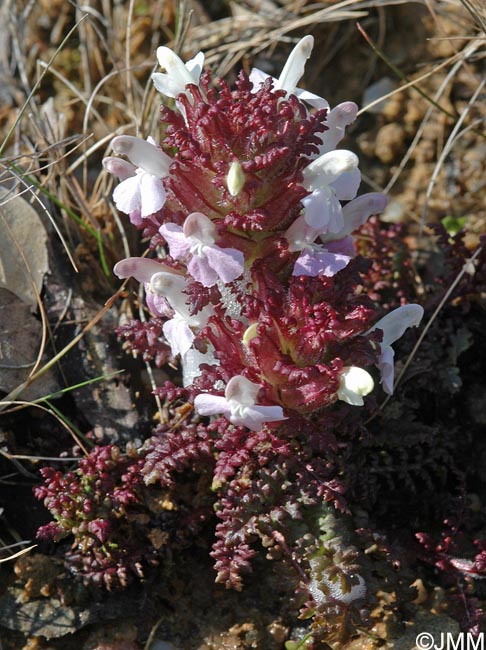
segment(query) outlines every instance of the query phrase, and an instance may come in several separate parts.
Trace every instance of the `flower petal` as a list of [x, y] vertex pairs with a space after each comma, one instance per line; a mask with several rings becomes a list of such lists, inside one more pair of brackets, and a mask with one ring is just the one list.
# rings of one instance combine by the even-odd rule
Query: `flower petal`
[[103, 167], [110, 173], [118, 177], [120, 181], [126, 180], [128, 178], [135, 176], [136, 172], [136, 167], [127, 161], [124, 160], [117, 157], [105, 157], [102, 161]]
[[314, 228], [307, 223], [304, 215], [300, 215], [287, 230], [284, 235], [288, 242], [288, 250], [291, 252], [301, 251], [313, 243], [323, 230]]
[[201, 51], [196, 54], [196, 56], [186, 62], [185, 66], [191, 75], [193, 79], [193, 83], [198, 84], [203, 69], [205, 57], [204, 53]]
[[[165, 46], [157, 47], [156, 55], [161, 68], [165, 69], [167, 73], [181, 89], [177, 94], [184, 92], [186, 85], [197, 83], [191, 73], [178, 55], [169, 48]], [[194, 60], [190, 62], [193, 66]]]
[[345, 205], [342, 209], [344, 224], [343, 228], [338, 232], [332, 235], [328, 233], [322, 237], [323, 242], [336, 239], [341, 239], [349, 235], [366, 222], [367, 219], [373, 214], [378, 214], [382, 212], [388, 203], [388, 199], [385, 194], [377, 193], [369, 193], [358, 197]]
[[133, 277], [139, 282], [150, 283], [153, 276], [158, 273], [167, 269], [164, 265], [153, 259], [137, 257], [130, 257], [120, 261], [115, 265], [113, 270], [115, 274], [121, 279]]
[[407, 328], [417, 326], [420, 324], [424, 311], [420, 305], [416, 304], [407, 304], [399, 307], [386, 315], [381, 319], [367, 332], [369, 333], [377, 329], [383, 330], [383, 335], [382, 348], [391, 345], [403, 335]]
[[187, 268], [189, 272], [196, 281], [200, 282], [203, 286], [208, 287], [214, 286], [218, 280], [218, 274], [211, 266], [207, 258], [194, 255], [188, 264]]
[[160, 211], [166, 200], [166, 194], [163, 182], [160, 178], [154, 176], [148, 173], [142, 173], [141, 176], [140, 188], [141, 198], [141, 216], [146, 217]]
[[186, 321], [190, 320], [189, 308], [186, 302], [187, 296], [182, 292], [186, 287], [186, 281], [184, 277], [167, 269], [163, 268], [163, 270], [153, 275], [151, 279], [151, 287], [154, 292], [164, 296], [172, 308]]
[[361, 182], [361, 174], [359, 169], [353, 169], [343, 173], [331, 184], [337, 198], [341, 201], [348, 201], [355, 198]]
[[328, 252], [346, 256], [351, 259], [356, 255], [356, 249], [353, 237], [348, 236], [338, 240], [326, 242], [325, 247]]
[[191, 347], [195, 337], [187, 322], [177, 313], [173, 318], [164, 323], [163, 328], [163, 333], [169, 344], [173, 355], [176, 356], [179, 354], [183, 357]]
[[328, 114], [326, 120], [327, 131], [317, 136], [322, 139], [323, 143], [319, 147], [319, 152], [321, 155], [335, 149], [338, 144], [343, 138], [345, 134], [345, 128], [355, 121], [357, 115], [358, 107], [354, 102], [347, 101], [337, 105]]
[[374, 386], [373, 378], [367, 371], [361, 368], [353, 366], [350, 366], [343, 369], [340, 376], [340, 385], [337, 394], [339, 399], [346, 402], [351, 405], [362, 406], [364, 403], [363, 397], [367, 395], [373, 390]]
[[232, 414], [228, 419], [235, 425], [245, 426], [254, 431], [260, 430], [265, 422], [272, 422], [285, 420], [288, 418], [283, 415], [283, 409], [279, 406], [258, 406], [248, 406], [242, 410], [242, 413], [237, 415]]
[[173, 223], [168, 223], [163, 225], [159, 228], [159, 232], [168, 243], [170, 255], [177, 260], [186, 258], [190, 252], [191, 245], [186, 236], [184, 235], [182, 227]]
[[378, 363], [378, 367], [381, 373], [381, 381], [384, 392], [390, 395], [393, 395], [394, 385], [394, 350], [389, 346], [382, 346], [381, 355]]
[[298, 97], [298, 99], [304, 102], [317, 109], [329, 109], [329, 105], [327, 100], [307, 90], [300, 89], [296, 88], [293, 93]]
[[240, 375], [236, 375], [229, 380], [225, 392], [225, 397], [229, 400], [237, 402], [241, 405], [254, 405], [261, 387], [260, 385], [255, 383]]
[[112, 141], [112, 148], [117, 153], [126, 155], [135, 166], [157, 177], [163, 177], [168, 175], [170, 166], [173, 162], [171, 158], [160, 149], [152, 144], [140, 138], [132, 136], [117, 136]]
[[324, 187], [337, 179], [342, 173], [357, 169], [359, 162], [358, 157], [350, 151], [344, 150], [335, 150], [325, 153], [314, 160], [303, 170], [304, 180], [303, 186], [312, 191]]
[[294, 267], [292, 275], [297, 276], [301, 275], [315, 277], [319, 275], [323, 275], [327, 277], [332, 277], [338, 272], [346, 267], [351, 258], [345, 255], [324, 251], [304, 250], [296, 261]]
[[314, 45], [314, 39], [311, 35], [307, 35], [300, 40], [291, 52], [277, 81], [275, 88], [286, 90], [288, 94], [294, 94], [296, 88], [299, 81], [303, 75], [305, 70], [305, 63], [310, 56]]
[[213, 415], [222, 413], [229, 416], [230, 410], [227, 399], [224, 397], [201, 393], [194, 398], [194, 405], [197, 412], [202, 415]]
[[153, 73], [151, 76], [152, 81], [157, 91], [164, 95], [168, 97], [173, 98], [177, 97], [180, 93], [184, 92], [185, 85], [181, 86], [177, 79], [174, 79], [170, 74], [164, 73]]
[[217, 234], [216, 228], [213, 222], [205, 215], [202, 213], [196, 212], [190, 214], [185, 221], [182, 229], [185, 237], [195, 239], [199, 242], [210, 245], [214, 244]]
[[225, 283], [232, 282], [243, 274], [244, 268], [244, 256], [242, 252], [236, 249], [228, 248], [221, 248], [215, 245], [213, 246], [208, 246], [205, 253], [210, 266], [216, 272], [218, 277]]
[[151, 286], [146, 282], [145, 288], [146, 290], [145, 299], [147, 306], [151, 313], [156, 316], [169, 318], [173, 316], [174, 311], [169, 304], [165, 297], [153, 292], [150, 287]]
[[113, 199], [118, 210], [127, 214], [129, 214], [141, 208], [140, 181], [140, 175], [138, 174], [122, 181], [113, 191]]
[[336, 232], [340, 231], [344, 224], [341, 205], [332, 188], [323, 187], [322, 189], [316, 189], [301, 201], [304, 207], [304, 216], [307, 224], [321, 233]]
[[253, 92], [258, 92], [259, 88], [264, 81], [272, 76], [257, 68], [252, 68], [249, 75], [249, 80], [253, 85]]

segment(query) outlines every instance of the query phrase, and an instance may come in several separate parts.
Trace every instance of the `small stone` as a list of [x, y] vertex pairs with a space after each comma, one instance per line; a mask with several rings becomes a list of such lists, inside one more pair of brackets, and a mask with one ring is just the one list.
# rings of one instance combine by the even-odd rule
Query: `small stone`
[[378, 132], [376, 140], [375, 155], [384, 163], [391, 163], [397, 156], [403, 152], [405, 138], [405, 134], [403, 128], [399, 124], [391, 123], [382, 127]]
[[367, 106], [372, 103], [391, 92], [396, 88], [396, 84], [390, 77], [384, 77], [366, 88], [363, 94], [362, 105], [367, 112], [374, 114], [379, 114], [383, 112], [390, 99], [388, 98], [381, 101], [375, 104], [368, 109]]

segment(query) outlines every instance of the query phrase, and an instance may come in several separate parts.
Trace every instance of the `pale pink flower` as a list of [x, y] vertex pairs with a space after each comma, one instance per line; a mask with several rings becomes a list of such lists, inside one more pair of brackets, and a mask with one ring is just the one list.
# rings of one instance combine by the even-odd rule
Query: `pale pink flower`
[[209, 218], [201, 213], [192, 213], [186, 219], [182, 227], [172, 223], [165, 224], [160, 227], [159, 232], [166, 240], [169, 246], [170, 255], [175, 259], [185, 260], [189, 259], [187, 267], [189, 273], [199, 282], [207, 287], [211, 287], [219, 280], [228, 283], [241, 276], [244, 270], [244, 256], [242, 252], [236, 249], [219, 247], [215, 243], [217, 235], [216, 228]]
[[338, 232], [343, 228], [344, 224], [342, 209], [340, 201], [354, 199], [360, 185], [361, 177], [358, 167], [358, 157], [353, 153], [346, 150], [336, 150], [323, 154], [311, 162], [303, 171], [304, 180], [303, 186], [312, 193], [302, 200], [306, 222], [314, 228], [320, 230], [323, 234], [329, 232], [333, 233]]

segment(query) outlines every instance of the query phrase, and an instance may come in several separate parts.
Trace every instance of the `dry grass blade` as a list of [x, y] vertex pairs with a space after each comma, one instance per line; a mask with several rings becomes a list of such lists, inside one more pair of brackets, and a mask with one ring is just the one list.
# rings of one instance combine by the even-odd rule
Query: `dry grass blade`
[[451, 132], [438, 160], [428, 186], [425, 200], [422, 212], [420, 227], [420, 235], [421, 233], [425, 222], [427, 211], [429, 201], [441, 168], [446, 158], [449, 154], [457, 139], [461, 127], [464, 121], [482, 90], [486, 84], [486, 80], [483, 80], [479, 85], [460, 116]]
[[16, 119], [8, 131], [3, 142], [0, 146], [0, 156], [2, 155], [12, 135], [20, 122], [24, 113], [42, 82], [50, 67], [58, 55], [62, 50], [64, 46], [69, 40], [72, 35], [78, 28], [82, 21], [86, 19], [88, 15], [85, 15], [71, 28], [59, 46], [51, 57], [44, 70], [32, 88], [18, 114]]
[[[11, 555], [5, 558], [0, 558], [0, 564], [3, 563], [13, 560], [29, 552], [38, 546], [37, 544], [34, 544]], [[0, 549], [0, 552], [4, 550], [5, 549]]]
[[460, 0], [463, 5], [471, 15], [473, 19], [479, 28], [486, 34], [486, 6], [482, 0]]
[[[433, 104], [429, 106], [428, 110], [415, 134], [413, 139], [408, 149], [384, 190], [388, 194], [398, 179], [400, 175], [411, 156], [435, 110], [435, 106]], [[442, 82], [433, 99], [438, 104], [446, 88], [454, 77], [466, 59], [476, 51], [480, 44], [477, 40], [465, 49], [463, 55], [455, 63]], [[433, 69], [436, 72], [438, 68]]]

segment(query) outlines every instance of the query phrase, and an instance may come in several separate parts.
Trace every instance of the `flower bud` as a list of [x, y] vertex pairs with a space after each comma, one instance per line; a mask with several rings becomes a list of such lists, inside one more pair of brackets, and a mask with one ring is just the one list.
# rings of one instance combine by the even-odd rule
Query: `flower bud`
[[364, 369], [354, 366], [348, 366], [343, 369], [340, 376], [340, 385], [337, 394], [339, 399], [351, 405], [361, 406], [364, 404], [363, 397], [371, 393], [374, 387], [374, 381], [370, 374]]
[[245, 184], [246, 178], [241, 166], [238, 161], [234, 161], [231, 165], [227, 177], [227, 184], [228, 190], [231, 196], [237, 196], [243, 188]]

